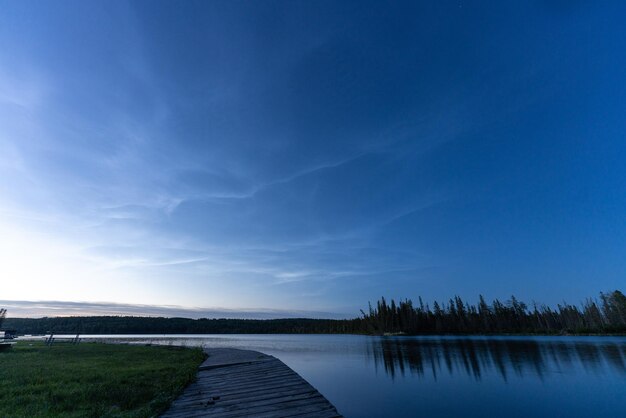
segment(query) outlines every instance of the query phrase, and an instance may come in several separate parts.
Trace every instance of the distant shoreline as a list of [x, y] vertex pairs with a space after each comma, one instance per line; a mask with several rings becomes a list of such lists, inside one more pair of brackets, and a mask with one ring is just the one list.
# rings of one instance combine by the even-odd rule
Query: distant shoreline
[[66, 334], [124, 335], [137, 334], [344, 334], [369, 335], [530, 335], [626, 335], [626, 296], [619, 289], [605, 294], [601, 292], [599, 300], [589, 298], [579, 306], [563, 303], [554, 308], [534, 303], [529, 305], [512, 296], [507, 301], [493, 300], [489, 305], [481, 294], [477, 304], [470, 304], [457, 296], [441, 303], [434, 301], [432, 307], [420, 297], [415, 305], [411, 299], [398, 300], [381, 298], [375, 305], [369, 304], [367, 312], [361, 311], [362, 316], [351, 319], [323, 319], [301, 318], [267, 319], [194, 319], [174, 317], [94, 316], [27, 318], [6, 318], [5, 326], [20, 335]]
[[91, 317], [72, 316], [74, 317], [20, 318], [6, 318], [3, 328], [16, 330], [19, 335], [41, 336], [53, 333], [57, 334], [112, 335], [212, 335], [257, 334], [261, 335], [276, 334], [323, 334], [379, 336], [390, 337], [441, 336], [473, 336], [478, 337], [513, 336], [626, 336], [626, 332], [621, 331], [599, 333], [595, 332], [556, 332], [552, 333], [526, 332], [514, 333], [510, 332], [450, 333], [395, 333], [359, 332], [351, 331], [349, 326], [352, 320], [302, 319], [198, 319], [109, 316]]

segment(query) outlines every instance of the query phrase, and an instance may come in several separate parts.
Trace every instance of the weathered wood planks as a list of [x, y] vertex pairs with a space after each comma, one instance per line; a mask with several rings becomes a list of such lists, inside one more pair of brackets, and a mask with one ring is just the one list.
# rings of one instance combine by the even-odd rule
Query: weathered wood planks
[[295, 372], [275, 357], [253, 351], [245, 350], [219, 348], [206, 350], [208, 358], [199, 368], [197, 380], [186, 388], [183, 394], [173, 402], [169, 410], [161, 416], [167, 418], [207, 417], [226, 418], [251, 417], [268, 418], [314, 418], [332, 418], [341, 417], [336, 408], [313, 387]]

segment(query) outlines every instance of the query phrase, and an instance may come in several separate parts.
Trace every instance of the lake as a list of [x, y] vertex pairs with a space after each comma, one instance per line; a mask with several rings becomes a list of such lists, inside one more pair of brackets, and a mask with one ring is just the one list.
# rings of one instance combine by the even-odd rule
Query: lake
[[164, 344], [252, 349], [276, 356], [305, 378], [325, 396], [347, 417], [525, 417], [626, 417], [626, 337], [381, 337], [341, 335], [177, 335], [173, 336], [110, 336], [105, 338]]

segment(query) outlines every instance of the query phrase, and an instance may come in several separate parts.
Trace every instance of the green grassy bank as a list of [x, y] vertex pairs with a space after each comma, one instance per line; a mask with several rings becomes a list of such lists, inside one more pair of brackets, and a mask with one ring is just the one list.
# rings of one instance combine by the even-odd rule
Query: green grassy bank
[[47, 347], [41, 343], [18, 342], [12, 349], [0, 352], [0, 417], [150, 417], [164, 411], [172, 400], [194, 379], [197, 368], [205, 357], [200, 349], [170, 347], [119, 345], [90, 343], [74, 345], [60, 343]]

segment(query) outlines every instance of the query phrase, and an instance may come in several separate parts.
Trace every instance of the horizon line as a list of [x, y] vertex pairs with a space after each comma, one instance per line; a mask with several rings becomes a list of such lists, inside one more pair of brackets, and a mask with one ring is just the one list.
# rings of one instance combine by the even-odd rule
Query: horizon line
[[37, 301], [17, 300], [0, 300], [0, 307], [7, 309], [7, 318], [27, 318], [97, 316], [125, 316], [203, 319], [290, 319], [298, 318], [315, 319], [346, 319], [352, 316], [335, 312], [262, 308], [250, 308], [188, 307], [176, 305], [160, 305], [102, 302], [68, 301], [41, 300]]

